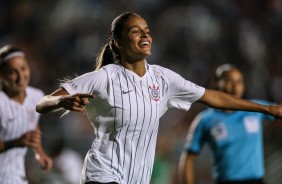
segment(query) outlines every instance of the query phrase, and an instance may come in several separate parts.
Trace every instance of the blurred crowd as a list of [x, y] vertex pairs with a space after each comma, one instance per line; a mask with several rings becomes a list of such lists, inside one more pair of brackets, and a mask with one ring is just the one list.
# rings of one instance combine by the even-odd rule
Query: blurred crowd
[[[27, 53], [31, 68], [31, 85], [40, 88], [47, 94], [57, 89], [61, 81], [66, 77], [70, 77], [94, 70], [96, 56], [107, 39], [107, 33], [112, 19], [122, 12], [131, 11], [138, 13], [148, 21], [153, 39], [152, 55], [148, 59], [149, 63], [162, 65], [181, 74], [185, 78], [200, 85], [208, 88], [215, 68], [219, 65], [225, 63], [231, 63], [241, 68], [245, 74], [247, 90], [244, 98], [258, 98], [282, 103], [282, 20], [282, 0], [182, 0], [177, 1], [165, 0], [51, 0], [47, 1], [25, 0], [0, 0], [0, 45], [11, 43], [18, 46]], [[72, 169], [80, 170], [83, 159], [93, 139], [93, 129], [83, 114], [73, 113], [58, 119], [63, 112], [59, 112], [54, 114], [42, 116], [40, 125], [43, 130], [43, 143], [51, 155], [58, 160], [53, 173], [46, 174], [38, 171], [31, 158], [26, 159], [29, 177], [32, 184], [59, 183], [78, 183], [75, 177], [71, 182], [72, 174], [66, 177], [71, 181], [65, 180], [64, 173], [76, 172]], [[170, 111], [161, 119], [155, 167], [153, 175], [152, 184], [177, 184], [177, 177], [176, 170], [180, 152], [183, 146], [188, 128], [196, 113], [205, 108], [200, 105], [194, 105], [189, 112]], [[272, 164], [274, 159], [278, 159], [282, 149], [281, 128], [279, 124], [272, 126], [266, 125], [264, 133], [265, 137], [266, 173], [270, 184], [277, 184], [282, 181], [281, 176], [274, 172], [281, 172], [281, 163]], [[208, 169], [212, 163], [203, 156], [198, 173], [202, 179], [199, 183], [208, 183], [211, 177]]]

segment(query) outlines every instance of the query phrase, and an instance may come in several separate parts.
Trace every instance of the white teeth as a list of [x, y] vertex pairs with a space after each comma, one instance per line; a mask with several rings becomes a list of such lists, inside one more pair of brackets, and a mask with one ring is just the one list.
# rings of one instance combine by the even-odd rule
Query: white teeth
[[139, 44], [144, 45], [149, 45], [149, 42], [142, 42]]

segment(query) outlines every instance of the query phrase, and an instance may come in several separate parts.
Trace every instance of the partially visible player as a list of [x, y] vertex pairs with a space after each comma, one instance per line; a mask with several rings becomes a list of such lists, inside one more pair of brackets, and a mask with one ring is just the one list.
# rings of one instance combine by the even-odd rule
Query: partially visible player
[[[262, 184], [264, 175], [263, 147], [262, 138], [262, 121], [268, 119], [272, 119], [272, 117], [259, 113], [252, 112], [220, 110], [209, 108], [198, 115], [193, 122], [189, 131], [187, 139], [187, 144], [180, 161], [180, 177], [184, 184], [195, 184], [194, 173], [194, 163], [203, 146], [207, 143], [210, 148], [213, 156], [213, 172], [215, 180], [219, 184]], [[239, 69], [229, 64], [224, 64], [217, 68], [216, 72], [215, 87], [219, 90], [238, 97], [242, 97], [245, 89], [244, 80], [242, 73]], [[252, 100], [258, 103], [265, 104], [270, 104], [269, 102], [258, 100]]]
[[51, 169], [52, 165], [52, 159], [47, 156], [43, 150], [41, 144], [41, 132], [38, 125], [39, 115], [35, 110], [36, 102], [44, 95], [42, 91], [38, 89], [29, 86], [30, 76], [30, 70], [24, 52], [13, 46], [7, 45], [0, 48], [0, 79], [1, 83], [0, 96], [0, 183], [5, 184], [28, 184], [25, 171], [25, 157], [28, 147], [34, 149], [35, 157], [38, 161], [42, 169], [47, 171]]
[[150, 34], [150, 29], [146, 22], [139, 14], [127, 12], [116, 17], [112, 23], [108, 40], [98, 59], [96, 71], [87, 73], [65, 83], [58, 89], [51, 94], [44, 97], [39, 101], [36, 108], [39, 113], [46, 113], [63, 108], [69, 110], [82, 112], [86, 108], [88, 117], [94, 127], [95, 139], [86, 156], [81, 180], [82, 184], [114, 183], [121, 184], [149, 184], [153, 167], [159, 122], [162, 115], [170, 108], [176, 108], [188, 111], [192, 103], [197, 102], [203, 103], [213, 107], [237, 110], [249, 110], [267, 113], [282, 118], [282, 106], [266, 106], [240, 99], [224, 93], [205, 89], [185, 79], [178, 74], [161, 66], [149, 64], [145, 59], [151, 55], [152, 38]]

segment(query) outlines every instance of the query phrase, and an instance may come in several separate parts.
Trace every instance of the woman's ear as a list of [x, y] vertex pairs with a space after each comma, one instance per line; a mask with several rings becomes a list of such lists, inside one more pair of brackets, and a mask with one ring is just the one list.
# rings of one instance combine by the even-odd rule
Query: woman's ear
[[118, 49], [122, 48], [121, 44], [119, 40], [114, 40], [114, 43], [115, 47], [119, 48]]

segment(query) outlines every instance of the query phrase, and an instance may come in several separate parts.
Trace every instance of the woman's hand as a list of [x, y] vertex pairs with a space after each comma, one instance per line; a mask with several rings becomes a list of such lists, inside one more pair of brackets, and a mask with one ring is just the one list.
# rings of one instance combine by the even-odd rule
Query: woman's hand
[[62, 88], [60, 88], [54, 92], [50, 95], [47, 95], [37, 102], [36, 109], [37, 112], [41, 113], [45, 113], [54, 112], [59, 110], [63, 108], [67, 110], [82, 112], [84, 108], [89, 102], [88, 98], [94, 98], [94, 95], [90, 94], [83, 94], [77, 93], [79, 94], [70, 95], [67, 91]]
[[17, 139], [15, 141], [15, 147], [24, 147], [26, 146], [32, 148], [36, 148], [40, 146], [41, 144], [41, 131], [37, 130], [35, 130], [27, 132]]
[[92, 98], [95, 97], [91, 94], [81, 94], [77, 93], [79, 94], [69, 95], [65, 95], [60, 97], [59, 100], [59, 106], [64, 108], [65, 109], [69, 110], [76, 111], [80, 112], [83, 111], [86, 105], [90, 103], [89, 102], [88, 98]]
[[268, 113], [278, 119], [282, 119], [282, 105], [271, 105], [273, 106], [269, 106], [268, 111]]
[[49, 156], [42, 152], [43, 153], [38, 154], [40, 153], [36, 153], [35, 156], [35, 157], [39, 164], [42, 169], [47, 172], [51, 170], [53, 166], [53, 161]]

